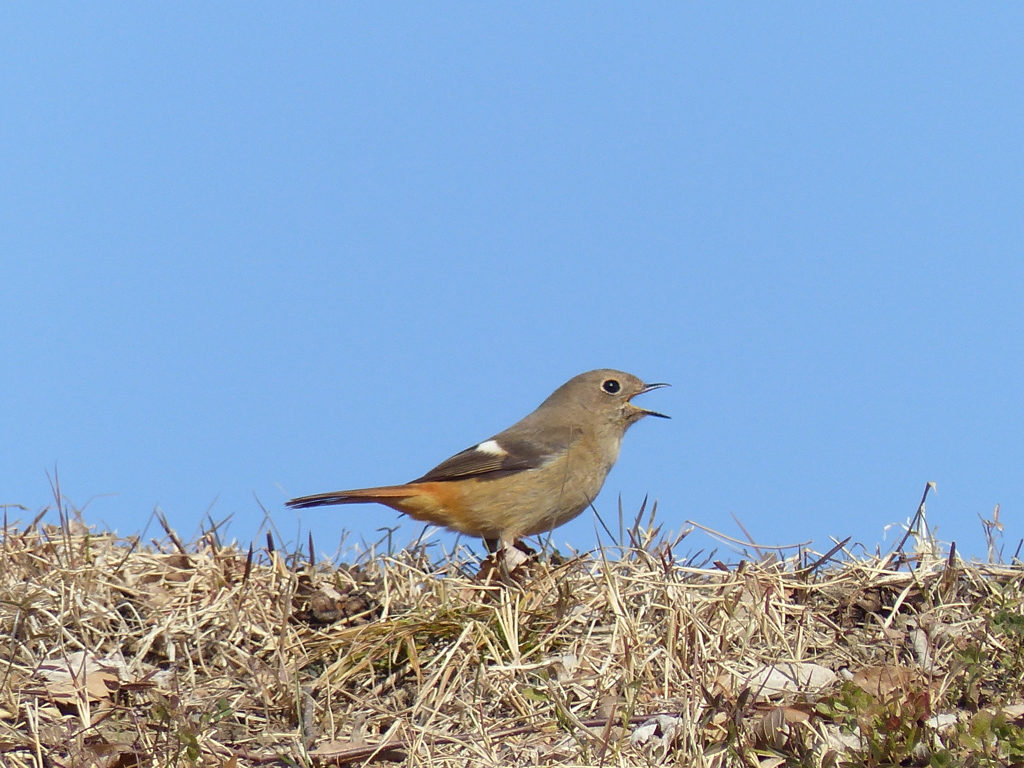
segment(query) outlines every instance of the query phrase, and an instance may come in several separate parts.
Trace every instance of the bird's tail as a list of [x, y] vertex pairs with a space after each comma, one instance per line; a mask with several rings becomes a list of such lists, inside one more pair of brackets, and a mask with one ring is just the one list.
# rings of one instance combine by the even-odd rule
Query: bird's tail
[[418, 490], [414, 487], [400, 485], [331, 492], [295, 498], [286, 502], [286, 506], [295, 509], [300, 509], [321, 506], [359, 503], [371, 503], [375, 502], [390, 505], [401, 500], [417, 495]]

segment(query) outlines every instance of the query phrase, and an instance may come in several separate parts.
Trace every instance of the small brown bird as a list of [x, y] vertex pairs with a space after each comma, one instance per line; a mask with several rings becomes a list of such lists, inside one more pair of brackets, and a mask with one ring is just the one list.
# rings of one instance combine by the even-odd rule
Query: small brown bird
[[513, 544], [521, 537], [548, 532], [576, 517], [594, 501], [619, 454], [621, 440], [629, 427], [645, 416], [670, 417], [633, 405], [632, 398], [668, 384], [647, 384], [630, 374], [605, 368], [580, 374], [559, 387], [536, 410], [506, 430], [455, 455], [417, 479], [405, 484], [334, 492], [296, 498], [286, 502], [291, 509], [326, 505], [375, 502], [391, 507], [415, 519], [483, 538], [488, 549], [495, 552], [500, 542]]

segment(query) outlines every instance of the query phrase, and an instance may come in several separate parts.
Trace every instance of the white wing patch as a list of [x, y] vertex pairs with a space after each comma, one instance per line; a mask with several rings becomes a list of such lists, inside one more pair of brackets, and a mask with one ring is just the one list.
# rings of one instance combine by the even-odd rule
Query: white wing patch
[[491, 455], [498, 456], [503, 456], [508, 455], [508, 452], [501, 447], [494, 439], [483, 442], [475, 446], [475, 450]]

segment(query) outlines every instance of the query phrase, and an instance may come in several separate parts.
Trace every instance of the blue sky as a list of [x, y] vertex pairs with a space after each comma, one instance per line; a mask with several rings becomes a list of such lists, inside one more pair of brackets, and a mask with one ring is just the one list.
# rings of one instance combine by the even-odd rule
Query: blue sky
[[[615, 367], [674, 386], [644, 400], [674, 418], [633, 427], [597, 506], [611, 524], [620, 493], [627, 511], [657, 497], [662, 524], [677, 531], [687, 519], [739, 536], [732, 514], [763, 544], [813, 541], [823, 551], [833, 535], [884, 548], [932, 480], [929, 522], [967, 554], [985, 553], [979, 518], [1001, 503], [1009, 555], [1022, 535], [1024, 428], [1024, 8], [1016, 4], [703, 5], [518, 4], [166, 4], [101, 6], [9, 5], [0, 34], [0, 355], [0, 502], [27, 506], [7, 512], [26, 521], [53, 500], [46, 473], [58, 469], [64, 494], [91, 522], [135, 533], [158, 505], [183, 535], [193, 534], [208, 508], [215, 519], [233, 516], [229, 535], [248, 542], [268, 509], [286, 539], [314, 533], [320, 551], [333, 552], [344, 528], [371, 541], [401, 516], [374, 505], [288, 512], [289, 496], [408, 480], [522, 417], [564, 380], [591, 367]], [[585, 549], [595, 544], [595, 518], [587, 513], [555, 533], [555, 542]], [[399, 540], [416, 537], [420, 526], [405, 522]]]

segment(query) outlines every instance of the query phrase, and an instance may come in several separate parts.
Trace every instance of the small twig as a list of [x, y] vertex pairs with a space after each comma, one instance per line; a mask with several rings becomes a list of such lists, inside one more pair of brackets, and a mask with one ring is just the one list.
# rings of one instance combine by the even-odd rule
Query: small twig
[[155, 512], [158, 522], [160, 523], [168, 537], [182, 555], [188, 556], [188, 551], [172, 528], [171, 528], [162, 511], [156, 510]]
[[825, 554], [811, 564], [797, 572], [803, 574], [810, 574], [826, 563], [838, 552], [842, 550], [852, 537], [848, 536], [836, 545]]
[[754, 550], [759, 560], [763, 558], [763, 554], [751, 535], [734, 512], [729, 513], [736, 524], [747, 538], [749, 544]]
[[887, 570], [892, 564], [893, 559], [899, 556], [899, 559], [894, 570], [898, 570], [903, 561], [903, 548], [914, 530], [919, 521], [924, 515], [925, 504], [929, 491], [934, 488], [934, 482], [927, 482], [920, 502], [916, 512], [906, 530], [903, 537], [881, 566], [881, 570]]
[[691, 520], [686, 520], [685, 523], [703, 531], [715, 538], [744, 547], [752, 546], [759, 550], [761, 549], [781, 551], [789, 549], [794, 549], [810, 545], [813, 540], [808, 540], [792, 544], [782, 545], [755, 544], [734, 538]]

